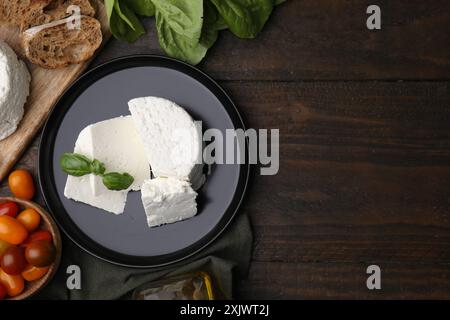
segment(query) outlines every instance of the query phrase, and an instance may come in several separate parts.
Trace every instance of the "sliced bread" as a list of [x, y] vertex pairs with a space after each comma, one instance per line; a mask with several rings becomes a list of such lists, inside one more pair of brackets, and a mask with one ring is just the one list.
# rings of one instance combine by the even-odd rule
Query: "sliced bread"
[[71, 21], [71, 18], [67, 18], [56, 21], [28, 29], [23, 34], [23, 45], [27, 58], [33, 63], [45, 68], [53, 69], [67, 66], [68, 64], [80, 63], [89, 59], [99, 47], [102, 41], [102, 37], [101, 26], [98, 20], [88, 16], [81, 16], [81, 29], [69, 29], [66, 23]]
[[93, 6], [89, 0], [54, 0], [45, 8], [44, 13], [50, 16], [51, 21], [59, 20], [68, 16], [67, 10], [69, 6], [74, 5], [80, 7], [80, 14], [87, 16], [94, 16], [96, 12]]
[[67, 9], [70, 5], [75, 5], [79, 6], [82, 15], [91, 16], [95, 16], [95, 10], [89, 0], [0, 0], [0, 22], [5, 21], [15, 25], [19, 26], [22, 31], [32, 27], [44, 24], [67, 17], [68, 16]]
[[47, 22], [47, 18], [43, 13], [44, 8], [51, 3], [52, 0], [20, 0], [22, 1], [14, 0], [0, 0], [0, 21], [4, 21], [16, 25], [20, 26], [22, 30], [32, 23], [37, 24], [41, 24]]

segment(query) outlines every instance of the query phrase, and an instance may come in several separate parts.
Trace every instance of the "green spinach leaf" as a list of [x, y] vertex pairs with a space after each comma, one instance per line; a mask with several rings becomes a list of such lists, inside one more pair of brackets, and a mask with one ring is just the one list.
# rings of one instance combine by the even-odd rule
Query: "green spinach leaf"
[[169, 56], [180, 59], [194, 65], [198, 64], [204, 57], [209, 47], [201, 42], [200, 41], [194, 42], [189, 38], [177, 33], [167, 22], [167, 20], [156, 10], [156, 22], [158, 33], [158, 37], [160, 45]]
[[[127, 5], [123, 3], [121, 4], [120, 0], [116, 0], [114, 4], [114, 9], [117, 14], [118, 14], [119, 18], [123, 21], [134, 31], [136, 31], [136, 28], [134, 24], [133, 23], [124, 12], [128, 12], [126, 8], [128, 8], [128, 11], [132, 11], [127, 7]], [[122, 11], [122, 6], [124, 9], [124, 11], [123, 13]]]
[[204, 34], [206, 28], [210, 28], [219, 31], [228, 28], [225, 21], [221, 15], [219, 13], [214, 5], [211, 1], [212, 0], [204, 0], [204, 7], [203, 28], [203, 32]]
[[124, 41], [130, 42], [134, 42], [141, 36], [145, 33], [145, 31], [140, 21], [132, 10], [127, 6], [125, 2], [117, 0], [105, 0], [106, 7], [109, 21], [110, 29], [113, 35], [117, 38]]
[[156, 8], [156, 23], [160, 45], [169, 56], [177, 58], [192, 64], [198, 64], [204, 57], [207, 51], [217, 38], [217, 34], [211, 32], [203, 33], [203, 0], [153, 0]]
[[273, 10], [275, 0], [211, 0], [230, 29], [235, 35], [241, 38], [255, 38], [259, 33], [261, 31]]
[[218, 18], [215, 24], [216, 29], [220, 31], [221, 30], [222, 30], [228, 29], [228, 26], [224, 18], [218, 13]]
[[155, 12], [155, 8], [153, 3], [152, 0], [124, 0], [130, 9], [131, 9], [137, 14], [143, 16], [154, 16]]
[[201, 35], [203, 22], [202, 18], [203, 16], [203, 0], [152, 0], [154, 4], [160, 20], [163, 19], [165, 24], [176, 33], [190, 39], [194, 43], [198, 42]]
[[203, 59], [209, 49], [217, 40], [219, 31], [229, 28], [235, 35], [241, 38], [255, 38], [261, 31], [268, 19], [274, 7], [287, 0], [104, 0], [106, 6], [111, 32], [116, 38], [130, 42], [136, 41], [145, 31], [137, 15], [142, 16], [155, 16], [159, 42], [162, 48], [169, 56], [174, 57], [195, 65]]
[[114, 7], [115, 0], [104, 0], [104, 2], [108, 18], [109, 20], [111, 16], [113, 11]]
[[204, 0], [204, 12], [203, 21], [202, 34], [199, 42], [209, 49], [215, 42], [217, 40], [219, 31], [221, 26], [219, 19], [220, 16], [215, 7], [209, 0]]

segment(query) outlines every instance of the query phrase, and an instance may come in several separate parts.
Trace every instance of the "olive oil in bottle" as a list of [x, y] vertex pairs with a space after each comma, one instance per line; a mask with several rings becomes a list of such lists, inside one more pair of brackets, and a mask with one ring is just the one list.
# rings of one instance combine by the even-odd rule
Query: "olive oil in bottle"
[[210, 276], [205, 272], [197, 272], [194, 273], [156, 281], [145, 284], [137, 288], [133, 293], [133, 299], [138, 300], [214, 300], [215, 296], [214, 297], [212, 282]]

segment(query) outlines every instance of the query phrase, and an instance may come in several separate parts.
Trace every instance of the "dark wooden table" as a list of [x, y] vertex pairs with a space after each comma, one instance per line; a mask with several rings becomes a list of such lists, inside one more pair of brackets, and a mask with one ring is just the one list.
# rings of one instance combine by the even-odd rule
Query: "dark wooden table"
[[[239, 40], [225, 31], [200, 67], [220, 82], [234, 99], [251, 128], [280, 128], [280, 170], [277, 176], [255, 176], [242, 210], [251, 216], [255, 233], [254, 250], [249, 278], [238, 285], [238, 298], [450, 298], [450, 2], [446, 0], [375, 1], [382, 9], [382, 31], [369, 31], [366, 27], [366, 7], [374, 1], [290, 0], [279, 7], [261, 35], [254, 41]], [[132, 46], [112, 39], [92, 64], [97, 65], [112, 58], [135, 53], [161, 53], [157, 43], [153, 19], [147, 19], [146, 23], [148, 34]], [[366, 287], [366, 267], [371, 264], [378, 264], [382, 271], [382, 290], [369, 291]], [[35, 171], [38, 136], [17, 165]], [[2, 184], [0, 194], [7, 194], [6, 186]]]

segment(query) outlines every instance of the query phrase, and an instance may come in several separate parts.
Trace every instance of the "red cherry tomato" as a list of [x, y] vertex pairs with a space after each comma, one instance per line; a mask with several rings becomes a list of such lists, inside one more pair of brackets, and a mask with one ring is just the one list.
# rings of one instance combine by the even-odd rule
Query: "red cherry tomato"
[[21, 274], [28, 264], [25, 258], [25, 252], [24, 248], [15, 246], [10, 246], [4, 253], [0, 259], [0, 265], [4, 272], [10, 275], [17, 275]]
[[7, 242], [2, 240], [0, 240], [0, 258], [6, 250], [12, 245]]
[[33, 266], [40, 267], [45, 267], [50, 265], [54, 262], [56, 254], [56, 249], [53, 244], [46, 241], [41, 240], [39, 241], [34, 241], [29, 244], [26, 248], [25, 253], [25, 257], [29, 264]]
[[0, 300], [2, 300], [6, 297], [7, 293], [7, 291], [5, 287], [1, 282], [0, 284]]
[[14, 202], [9, 201], [0, 204], [0, 216], [5, 215], [12, 217], [16, 217], [19, 211], [19, 206]]
[[50, 232], [46, 230], [39, 230], [30, 234], [26, 240], [23, 244], [25, 246], [29, 245], [31, 242], [36, 241], [42, 240], [47, 241], [51, 243], [53, 243], [53, 241], [52, 236]]

